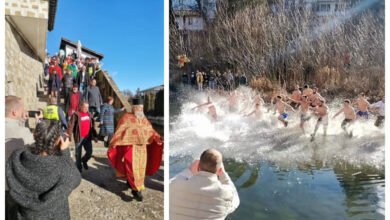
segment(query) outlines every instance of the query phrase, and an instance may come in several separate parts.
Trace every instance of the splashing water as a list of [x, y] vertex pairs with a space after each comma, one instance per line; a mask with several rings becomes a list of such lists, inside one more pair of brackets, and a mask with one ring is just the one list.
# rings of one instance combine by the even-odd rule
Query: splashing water
[[[343, 119], [342, 113], [336, 119], [331, 119], [341, 107], [342, 100], [334, 100], [328, 104], [330, 112], [327, 136], [323, 136], [323, 131], [321, 125], [318, 131], [315, 142], [310, 142], [310, 135], [302, 133], [299, 127], [299, 112], [289, 112], [289, 124], [286, 129], [277, 119], [278, 114], [274, 115], [273, 107], [269, 112], [267, 105], [262, 106], [263, 118], [259, 119], [254, 116], [244, 117], [244, 113], [248, 113], [251, 108], [241, 113], [230, 113], [227, 96], [209, 92], [201, 93], [190, 90], [185, 90], [180, 93], [185, 94], [183, 99], [181, 95], [181, 108], [177, 115], [171, 118], [170, 145], [170, 156], [179, 156], [188, 155], [195, 159], [207, 148], [217, 148], [222, 152], [225, 158], [233, 158], [238, 161], [243, 161], [247, 163], [255, 163], [263, 161], [268, 161], [282, 167], [296, 167], [302, 164], [311, 164], [321, 162], [324, 166], [332, 166], [339, 163], [351, 164], [356, 167], [363, 166], [372, 166], [380, 170], [384, 170], [384, 128], [378, 128], [374, 126], [375, 116], [370, 116], [369, 120], [358, 120], [350, 127], [353, 131], [353, 138], [347, 137], [340, 126]], [[244, 109], [256, 94], [252, 89], [241, 87], [236, 92], [239, 110]], [[207, 114], [207, 107], [195, 112], [192, 108], [206, 101], [209, 95], [216, 108], [218, 116], [217, 122], [211, 122]], [[306, 133], [312, 133], [316, 122], [316, 117], [312, 117], [305, 126]], [[176, 105], [171, 102], [171, 106]]]

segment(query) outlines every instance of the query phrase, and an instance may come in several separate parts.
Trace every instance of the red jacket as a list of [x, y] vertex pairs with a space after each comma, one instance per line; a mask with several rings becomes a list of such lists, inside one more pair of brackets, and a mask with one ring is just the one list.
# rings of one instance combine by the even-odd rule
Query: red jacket
[[[78, 111], [74, 113], [71, 118], [69, 124], [67, 131], [66, 131], [69, 136], [69, 139], [72, 140], [71, 135], [73, 134], [74, 139], [75, 143], [79, 143], [81, 138], [80, 120], [80, 116]], [[91, 113], [89, 113], [90, 121], [90, 126], [89, 135], [92, 139], [93, 138], [97, 137], [97, 133], [95, 129], [93, 117]]]
[[80, 100], [80, 93], [78, 92], [76, 93], [72, 92], [71, 95], [69, 108], [68, 112], [68, 116], [70, 116], [74, 113], [72, 112], [76, 112], [78, 109], [79, 104]]
[[56, 65], [56, 66], [51, 65], [49, 68], [49, 72], [51, 75], [54, 69], [55, 69], [61, 80], [62, 80], [62, 71], [60, 67], [61, 66]]

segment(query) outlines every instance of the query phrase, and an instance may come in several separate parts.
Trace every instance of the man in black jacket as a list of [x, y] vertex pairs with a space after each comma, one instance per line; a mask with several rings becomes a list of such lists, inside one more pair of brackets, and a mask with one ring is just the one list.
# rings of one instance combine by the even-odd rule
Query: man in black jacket
[[64, 96], [65, 112], [68, 112], [70, 104], [70, 97], [72, 90], [73, 84], [74, 84], [76, 80], [74, 78], [72, 74], [72, 70], [71, 69], [67, 69], [66, 74], [64, 75], [62, 79], [64, 92]]
[[80, 86], [79, 89], [81, 96], [82, 97], [83, 97], [85, 92], [87, 88], [90, 83], [90, 79], [89, 75], [86, 71], [86, 68], [87, 67], [83, 66], [78, 74], [77, 80], [77, 84]]

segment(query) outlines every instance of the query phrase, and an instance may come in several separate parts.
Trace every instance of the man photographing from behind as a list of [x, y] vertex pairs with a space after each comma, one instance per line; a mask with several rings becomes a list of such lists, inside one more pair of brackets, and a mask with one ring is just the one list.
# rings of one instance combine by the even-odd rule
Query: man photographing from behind
[[170, 180], [170, 220], [183, 219], [224, 219], [238, 207], [240, 202], [236, 188], [228, 175], [224, 169], [222, 158], [222, 154], [218, 151], [214, 149], [208, 149], [202, 153], [200, 160], [195, 160], [190, 167], [186, 169]]

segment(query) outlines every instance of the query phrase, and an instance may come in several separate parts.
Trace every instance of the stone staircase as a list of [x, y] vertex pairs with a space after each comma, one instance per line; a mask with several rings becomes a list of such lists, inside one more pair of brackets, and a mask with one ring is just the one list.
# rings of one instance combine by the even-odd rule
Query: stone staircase
[[[131, 107], [128, 101], [124, 97], [119, 90], [117, 86], [113, 80], [106, 71], [101, 71], [101, 75], [97, 77], [97, 85], [101, 92], [103, 100], [105, 100], [107, 96], [114, 96], [114, 108], [120, 108], [123, 106], [129, 111]], [[37, 84], [37, 96], [38, 100], [37, 104], [37, 108], [43, 108], [47, 106], [49, 96], [47, 87], [48, 79], [45, 79], [44, 74], [40, 74]], [[163, 189], [164, 185], [164, 159], [162, 162], [158, 171], [158, 172], [151, 177], [147, 177], [145, 181], [148, 186], [152, 188]], [[107, 153], [107, 149], [104, 145], [104, 141], [98, 141], [96, 144], [93, 140], [93, 159], [102, 157], [106, 158]], [[163, 127], [161, 124], [162, 119], [160, 118], [157, 120], [161, 123], [154, 123], [155, 129], [163, 136]], [[75, 143], [72, 141], [70, 145], [71, 155], [74, 160], [75, 153]], [[33, 130], [35, 127], [35, 119], [30, 118], [28, 122], [31, 129]], [[64, 98], [61, 96], [59, 105], [64, 109]], [[99, 122], [95, 122], [95, 128], [99, 133]], [[115, 120], [117, 121], [122, 114], [117, 114]]]

